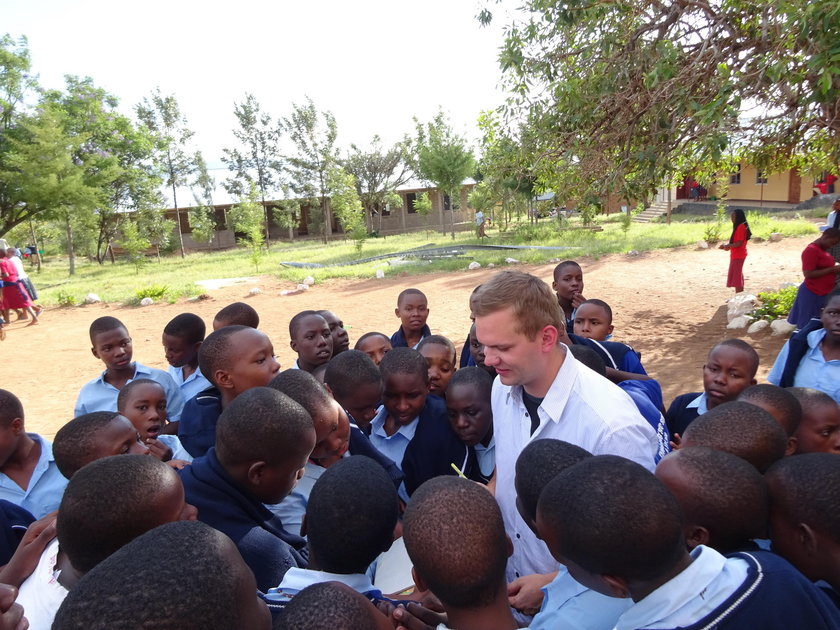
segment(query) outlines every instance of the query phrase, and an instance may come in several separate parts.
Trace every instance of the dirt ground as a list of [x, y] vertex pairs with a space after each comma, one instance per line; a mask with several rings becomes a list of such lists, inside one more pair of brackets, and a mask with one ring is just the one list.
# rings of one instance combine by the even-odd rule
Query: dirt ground
[[[166, 323], [178, 313], [189, 311], [202, 316], [210, 329], [214, 313], [230, 302], [243, 300], [255, 307], [261, 318], [260, 328], [270, 336], [283, 369], [291, 365], [295, 357], [289, 346], [288, 321], [295, 313], [305, 309], [331, 309], [344, 319], [352, 344], [364, 333], [375, 330], [391, 334], [399, 324], [393, 312], [398, 292], [412, 285], [429, 296], [431, 329], [452, 339], [460, 349], [469, 329], [468, 298], [471, 290], [497, 270], [480, 270], [354, 281], [338, 280], [324, 282], [297, 296], [280, 296], [280, 291], [294, 286], [265, 275], [251, 282], [210, 291], [211, 300], [137, 307], [107, 304], [45, 310], [41, 325], [29, 327], [14, 322], [9, 326], [7, 339], [0, 344], [0, 387], [11, 390], [22, 399], [26, 413], [27, 429], [51, 437], [71, 416], [79, 388], [102, 369], [102, 364], [91, 355], [87, 329], [92, 320], [107, 313], [124, 321], [134, 341], [134, 358], [144, 364], [166, 370], [167, 365], [162, 352], [161, 333]], [[763, 381], [784, 339], [770, 336], [769, 330], [747, 337], [746, 330], [726, 331], [726, 302], [733, 290], [724, 288], [729, 258], [725, 251], [682, 248], [635, 255], [611, 255], [597, 260], [578, 256], [584, 271], [585, 297], [607, 300], [615, 312], [615, 339], [630, 344], [640, 352], [647, 371], [661, 382], [667, 405], [676, 395], [701, 388], [701, 369], [709, 348], [717, 341], [732, 336], [745, 338], [756, 347], [762, 360], [758, 381]], [[799, 237], [775, 243], [751, 243], [745, 269], [747, 293], [775, 289], [783, 282], [801, 281], [799, 254], [813, 237]], [[519, 267], [550, 282], [553, 264]], [[251, 287], [260, 286], [262, 294], [247, 296]]]

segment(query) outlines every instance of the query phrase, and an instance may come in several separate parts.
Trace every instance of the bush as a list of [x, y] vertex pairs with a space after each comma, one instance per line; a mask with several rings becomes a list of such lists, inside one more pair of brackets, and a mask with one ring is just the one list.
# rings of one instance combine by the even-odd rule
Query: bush
[[144, 298], [149, 297], [156, 301], [162, 299], [170, 289], [167, 285], [149, 285], [151, 286], [140, 288], [135, 291], [135, 296], [138, 302]]
[[74, 295], [64, 290], [60, 290], [56, 297], [59, 306], [64, 307], [68, 307], [77, 305], [77, 300]]
[[764, 319], [771, 321], [787, 316], [793, 305], [798, 290], [798, 286], [790, 286], [775, 292], [764, 292], [757, 294], [761, 304], [748, 315], [753, 319], [757, 320]]

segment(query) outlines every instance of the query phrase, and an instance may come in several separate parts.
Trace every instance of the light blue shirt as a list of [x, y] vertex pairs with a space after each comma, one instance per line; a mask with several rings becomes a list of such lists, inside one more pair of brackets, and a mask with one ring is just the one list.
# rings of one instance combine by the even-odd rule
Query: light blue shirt
[[[371, 422], [371, 428], [370, 441], [381, 453], [390, 459], [402, 470], [402, 462], [408, 445], [414, 437], [419, 421], [419, 416], [406, 425], [401, 426], [393, 435], [388, 436], [384, 429], [384, 424], [388, 413], [383, 404], [378, 410], [377, 414]], [[403, 501], [408, 502], [408, 496], [404, 482], [400, 485], [399, 494]]]
[[26, 434], [40, 445], [40, 455], [25, 491], [5, 474], [0, 473], [0, 499], [5, 499], [27, 510], [37, 519], [42, 517], [58, 508], [68, 481], [59, 471], [55, 463], [50, 442], [35, 433]]
[[698, 412], [698, 415], [702, 415], [708, 412], [708, 399], [707, 395], [704, 391], [696, 398], [689, 403], [685, 408], [696, 408]]
[[[825, 335], [825, 330], [821, 328], [810, 332], [807, 336], [808, 349], [803, 356], [795, 373], [793, 386], [814, 388], [831, 396], [836, 402], [840, 403], [840, 360], [825, 361], [820, 345]], [[789, 342], [786, 342], [776, 359], [767, 379], [771, 383], [776, 385], [780, 383], [789, 352]]]
[[182, 461], [192, 462], [194, 457], [184, 448], [178, 436], [167, 434], [159, 434], [157, 440], [174, 451], [171, 459], [184, 460]]
[[[98, 377], [85, 384], [80, 391], [74, 410], [74, 417], [84, 414], [97, 411], [117, 411], [117, 401], [119, 390], [104, 380], [105, 370]], [[162, 385], [166, 394], [167, 404], [167, 415], [170, 421], [178, 421], [184, 406], [184, 400], [177, 385], [167, 373], [161, 370], [145, 366], [135, 361], [135, 376], [127, 382], [140, 378], [146, 378], [154, 380]]]
[[620, 616], [633, 605], [633, 600], [616, 598], [601, 594], [582, 585], [573, 579], [565, 567], [561, 567], [558, 574], [553, 581], [541, 589], [544, 594], [543, 603], [539, 613], [534, 617], [529, 626], [530, 630], [553, 630], [557, 628], [573, 628], [577, 630], [612, 630]]
[[372, 583], [369, 577], [364, 574], [339, 574], [301, 568], [291, 567], [284, 575], [278, 587], [269, 589], [265, 598], [271, 601], [288, 601], [295, 595], [310, 585], [326, 582], [339, 582], [362, 594], [374, 591], [379, 591]]
[[184, 401], [190, 400], [202, 391], [212, 386], [208, 379], [207, 380], [198, 368], [187, 379], [183, 379], [183, 367], [177, 367], [169, 366], [167, 372], [174, 382], [179, 388]]
[[475, 444], [474, 448], [479, 467], [481, 474], [485, 477], [491, 476], [495, 467], [495, 436], [493, 436], [486, 447], [480, 443]]
[[280, 518], [283, 524], [283, 528], [290, 533], [300, 536], [301, 525], [307, 508], [309, 496], [316, 482], [326, 469], [308, 460], [304, 468], [304, 473], [293, 489], [280, 503], [265, 506]]

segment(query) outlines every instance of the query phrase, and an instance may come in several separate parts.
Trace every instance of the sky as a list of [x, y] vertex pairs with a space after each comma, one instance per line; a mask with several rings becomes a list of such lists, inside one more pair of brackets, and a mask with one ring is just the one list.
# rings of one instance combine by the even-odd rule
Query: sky
[[194, 145], [201, 150], [218, 180], [227, 172], [220, 159], [224, 147], [235, 146], [233, 104], [244, 100], [245, 92], [254, 93], [263, 110], [275, 117], [289, 115], [293, 102], [302, 103], [307, 94], [319, 109], [333, 111], [338, 123], [338, 145], [344, 148], [354, 143], [364, 148], [375, 133], [392, 143], [413, 130], [412, 116], [429, 121], [441, 106], [449, 115], [454, 128], [471, 139], [479, 138], [475, 122], [480, 112], [500, 105], [503, 101], [497, 57], [502, 40], [502, 18], [483, 29], [476, 20], [480, 0], [312, 0], [305, 2], [242, 0], [231, 1], [157, 0], [122, 2], [100, 0], [0, 0], [3, 33], [28, 37], [33, 69], [45, 88], [62, 88], [66, 74], [92, 77], [96, 85], [121, 98], [120, 111], [133, 116], [133, 107], [158, 86], [163, 94], [175, 94], [194, 134]]

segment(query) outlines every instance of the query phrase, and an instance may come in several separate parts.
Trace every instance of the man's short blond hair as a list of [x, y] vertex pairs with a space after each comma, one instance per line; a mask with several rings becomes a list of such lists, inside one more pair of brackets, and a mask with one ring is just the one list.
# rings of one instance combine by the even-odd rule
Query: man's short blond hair
[[547, 325], [553, 326], [559, 330], [564, 329], [564, 319], [556, 297], [546, 283], [535, 276], [519, 271], [507, 270], [498, 273], [482, 285], [470, 300], [474, 316], [481, 317], [508, 308], [512, 308], [517, 324], [516, 333], [524, 334], [531, 340], [535, 339], [538, 333]]

